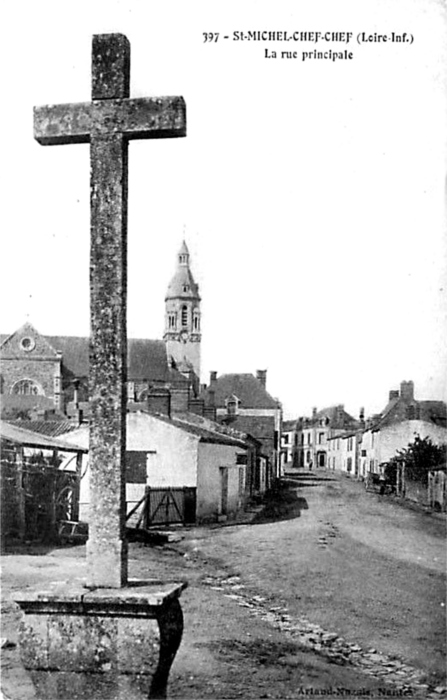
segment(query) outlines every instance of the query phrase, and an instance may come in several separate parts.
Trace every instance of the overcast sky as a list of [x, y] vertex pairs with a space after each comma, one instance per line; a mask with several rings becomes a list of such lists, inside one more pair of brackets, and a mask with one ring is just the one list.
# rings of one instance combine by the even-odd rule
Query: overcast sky
[[[407, 0], [231, 2], [137, 1], [3, 2], [1, 57], [3, 69], [2, 170], [6, 178], [1, 280], [2, 332], [11, 333], [28, 319], [43, 334], [87, 335], [89, 331], [89, 150], [87, 145], [41, 147], [32, 137], [32, 106], [41, 104], [90, 100], [91, 35], [119, 31], [132, 42], [131, 96], [183, 95], [187, 103], [188, 135], [183, 139], [132, 142], [130, 147], [128, 336], [161, 338], [164, 325], [164, 294], [173, 272], [184, 231], [202, 296], [202, 381], [208, 381], [209, 371], [245, 373], [267, 368], [267, 390], [282, 401], [287, 418], [309, 413], [312, 408], [342, 403], [356, 416], [361, 405], [368, 414], [380, 410], [401, 380], [414, 380], [417, 398], [446, 398], [446, 238], [445, 197], [447, 101], [446, 18], [441, 0]], [[353, 32], [350, 43], [232, 41], [233, 31]], [[357, 43], [358, 32], [388, 34], [392, 32], [412, 34], [412, 43]], [[302, 52], [315, 50], [352, 51], [353, 60], [302, 60]], [[298, 51], [298, 59], [265, 58], [265, 51]], [[203, 43], [204, 32], [220, 32], [218, 42]]]

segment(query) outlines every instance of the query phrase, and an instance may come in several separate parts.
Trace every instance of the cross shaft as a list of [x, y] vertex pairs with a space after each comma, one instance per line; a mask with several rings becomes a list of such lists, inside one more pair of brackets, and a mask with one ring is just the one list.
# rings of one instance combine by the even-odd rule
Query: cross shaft
[[43, 145], [90, 143], [91, 238], [90, 261], [90, 314], [91, 322], [89, 379], [90, 409], [90, 442], [89, 446], [90, 496], [89, 538], [87, 548], [88, 586], [121, 588], [127, 584], [128, 570], [127, 542], [125, 536], [126, 500], [125, 492], [127, 331], [126, 326], [127, 298], [127, 214], [128, 140], [134, 139], [182, 137], [186, 135], [186, 113], [184, 99], [179, 97], [129, 99], [130, 69], [130, 44], [124, 35], [94, 35], [92, 47], [92, 102], [34, 107], [34, 137]]

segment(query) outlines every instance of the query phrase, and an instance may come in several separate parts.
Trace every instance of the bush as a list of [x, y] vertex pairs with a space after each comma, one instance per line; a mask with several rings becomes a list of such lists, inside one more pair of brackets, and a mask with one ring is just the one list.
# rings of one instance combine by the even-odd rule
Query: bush
[[447, 444], [435, 445], [429, 437], [422, 438], [416, 436], [414, 442], [409, 444], [407, 448], [400, 450], [396, 456], [392, 458], [385, 468], [385, 475], [388, 479], [388, 474], [394, 481], [398, 465], [405, 463], [406, 473], [407, 478], [421, 483], [425, 485], [428, 483], [428, 475], [429, 471], [442, 465], [445, 465], [447, 456]]

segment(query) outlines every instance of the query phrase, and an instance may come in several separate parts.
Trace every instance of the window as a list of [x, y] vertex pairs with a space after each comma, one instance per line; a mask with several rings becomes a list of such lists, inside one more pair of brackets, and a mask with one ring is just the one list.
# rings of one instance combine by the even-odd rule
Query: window
[[25, 337], [20, 341], [20, 345], [21, 349], [27, 352], [32, 351], [35, 346], [35, 342], [33, 338], [29, 337]]
[[283, 434], [283, 438], [284, 444], [288, 444], [289, 442], [289, 435], [287, 434]]
[[240, 468], [239, 471], [239, 495], [242, 495], [244, 490], [244, 468]]
[[24, 379], [20, 380], [13, 385], [11, 389], [11, 394], [18, 395], [43, 395], [44, 393], [41, 387], [36, 383], [32, 380]]
[[236, 415], [238, 406], [238, 401], [236, 397], [234, 396], [230, 396], [226, 401], [227, 414], [230, 415]]
[[309, 463], [310, 463], [311, 459], [311, 452], [309, 451], [307, 451], [306, 456], [306, 462]]
[[302, 433], [301, 436], [301, 445], [304, 445], [304, 433]]
[[182, 326], [187, 326], [188, 320], [188, 310], [186, 305], [183, 305], [181, 311], [181, 318]]
[[194, 331], [199, 331], [200, 329], [200, 317], [198, 312], [196, 311], [194, 311], [193, 327]]
[[135, 399], [135, 383], [132, 381], [128, 381], [127, 385], [127, 389], [128, 399], [132, 401], [136, 400]]
[[307, 435], [307, 444], [310, 444], [311, 442], [311, 435], [310, 431]]
[[168, 325], [169, 329], [175, 329], [176, 325], [176, 318], [175, 314], [171, 313], [168, 317]]
[[352, 459], [350, 456], [347, 460], [347, 471], [350, 472], [352, 471]]
[[409, 405], [407, 408], [407, 417], [409, 420], [413, 420], [417, 417], [416, 414], [416, 407], [413, 405]]
[[318, 435], [318, 444], [323, 444], [324, 440], [324, 432], [320, 432]]
[[189, 292], [190, 288], [190, 286], [188, 285], [183, 285], [183, 292]]

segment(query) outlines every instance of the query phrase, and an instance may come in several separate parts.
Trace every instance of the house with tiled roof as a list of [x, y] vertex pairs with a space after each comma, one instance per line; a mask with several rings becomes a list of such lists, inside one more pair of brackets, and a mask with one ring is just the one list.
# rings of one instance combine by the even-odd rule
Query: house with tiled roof
[[346, 412], [343, 403], [318, 410], [314, 407], [311, 417], [301, 417], [296, 421], [294, 441], [293, 460], [294, 467], [309, 469], [328, 466], [328, 448], [330, 440], [348, 431], [356, 431], [360, 426], [363, 413], [361, 409], [359, 421]]
[[362, 441], [359, 462], [359, 473], [363, 478], [369, 472], [379, 473], [383, 469], [383, 465], [396, 455], [397, 451], [407, 447], [418, 436], [423, 439], [429, 437], [434, 444], [447, 444], [447, 405], [441, 401], [421, 400], [415, 399], [414, 385], [413, 381], [401, 381], [400, 390], [390, 390], [388, 401], [382, 412], [372, 420], [367, 422], [365, 430], [362, 435]]
[[[250, 441], [236, 431], [226, 430], [221, 426], [200, 416], [186, 412], [173, 415], [144, 411], [130, 411], [127, 415], [126, 468], [126, 500], [128, 513], [133, 511], [130, 524], [142, 523], [146, 525], [177, 522], [189, 522], [220, 521], [233, 518], [245, 506], [247, 455], [251, 448]], [[80, 499], [80, 518], [89, 521], [89, 472], [87, 455], [84, 460]], [[88, 426], [82, 426], [65, 436], [65, 440], [88, 447]]]
[[[88, 408], [89, 337], [42, 335], [29, 321], [12, 334], [0, 336], [0, 358], [1, 364], [0, 387], [3, 414], [51, 411], [73, 416], [82, 408], [87, 415]], [[178, 255], [176, 271], [168, 287], [165, 300], [165, 330], [163, 339], [129, 339], [127, 353], [127, 389], [129, 402], [144, 402], [150, 390], [169, 387], [172, 397], [173, 408], [186, 411], [189, 399], [197, 396], [200, 388], [200, 299], [198, 286], [195, 282], [190, 267], [190, 256], [184, 241]]]
[[280, 476], [280, 466], [279, 457], [282, 415], [282, 410], [280, 402], [269, 394], [266, 388], [267, 370], [258, 370], [255, 376], [249, 373], [235, 373], [219, 375], [215, 371], [211, 372], [209, 384], [203, 388], [200, 396], [206, 407], [214, 407], [217, 421], [251, 435], [261, 443], [263, 457], [267, 460], [268, 478], [269, 482], [274, 478]]

